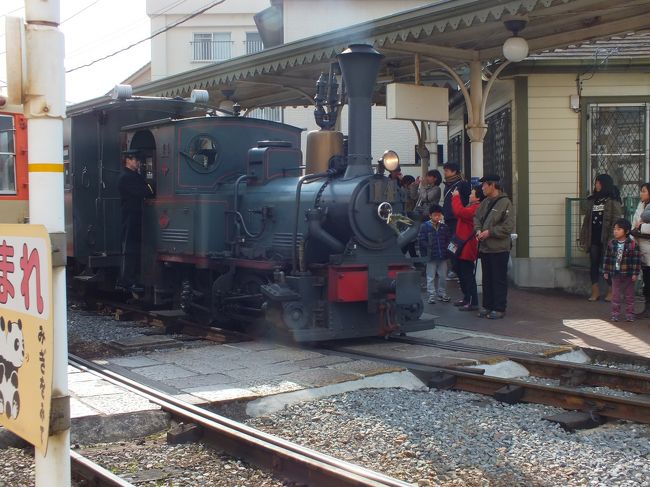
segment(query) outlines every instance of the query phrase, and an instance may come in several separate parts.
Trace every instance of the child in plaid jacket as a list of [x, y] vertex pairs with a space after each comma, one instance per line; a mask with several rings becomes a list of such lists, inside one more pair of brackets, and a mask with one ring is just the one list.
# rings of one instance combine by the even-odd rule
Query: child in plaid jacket
[[[429, 207], [430, 220], [422, 224], [419, 231], [418, 239], [421, 257], [428, 257], [428, 261], [426, 265], [427, 283], [427, 289], [429, 296], [428, 303], [434, 304], [437, 296], [441, 301], [446, 302], [451, 301], [446, 291], [446, 284], [448, 253], [448, 247], [451, 238], [451, 234], [449, 228], [444, 222], [442, 206], [434, 204]], [[438, 278], [438, 285], [436, 290], [435, 278], [437, 274]]]
[[621, 218], [614, 223], [614, 238], [609, 243], [605, 255], [603, 265], [603, 276], [607, 281], [611, 276], [612, 282], [612, 321], [619, 321], [622, 300], [625, 300], [626, 305], [625, 316], [628, 322], [634, 321], [634, 283], [639, 277], [641, 270], [641, 259], [639, 247], [634, 239], [630, 236], [631, 224], [628, 220]]

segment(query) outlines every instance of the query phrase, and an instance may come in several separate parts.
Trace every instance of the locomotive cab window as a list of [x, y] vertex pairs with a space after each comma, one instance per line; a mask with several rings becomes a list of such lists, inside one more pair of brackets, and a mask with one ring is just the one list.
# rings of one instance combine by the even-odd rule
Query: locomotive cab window
[[201, 134], [192, 138], [189, 143], [188, 151], [190, 166], [199, 172], [206, 173], [214, 171], [218, 165], [218, 148], [217, 143], [213, 137], [205, 134]]
[[0, 195], [12, 195], [16, 194], [16, 175], [15, 162], [16, 158], [15, 147], [15, 135], [14, 118], [10, 116], [0, 116]]

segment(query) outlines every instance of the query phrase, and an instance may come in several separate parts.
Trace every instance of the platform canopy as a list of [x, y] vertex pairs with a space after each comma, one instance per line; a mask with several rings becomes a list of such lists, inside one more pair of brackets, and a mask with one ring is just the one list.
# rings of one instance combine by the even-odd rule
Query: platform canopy
[[[267, 49], [260, 52], [213, 64], [145, 84], [134, 89], [135, 95], [178, 96], [187, 97], [193, 88], [209, 90], [211, 104], [217, 104], [228, 95], [245, 109], [266, 106], [298, 106], [311, 104], [314, 95], [315, 83], [321, 72], [326, 72], [338, 53], [351, 43], [372, 43], [384, 56], [378, 82], [415, 82], [415, 54], [419, 54], [421, 81], [425, 84], [447, 85], [454, 90], [457, 83], [440, 67], [442, 61], [462, 77], [471, 61], [480, 59], [486, 66], [503, 60], [502, 46], [511, 33], [503, 23], [510, 16], [526, 16], [528, 25], [518, 34], [528, 41], [531, 55], [562, 49], [616, 36], [623, 38], [650, 29], [650, 2], [646, 0], [440, 0], [422, 7]], [[377, 90], [376, 103], [383, 104], [384, 90]]]

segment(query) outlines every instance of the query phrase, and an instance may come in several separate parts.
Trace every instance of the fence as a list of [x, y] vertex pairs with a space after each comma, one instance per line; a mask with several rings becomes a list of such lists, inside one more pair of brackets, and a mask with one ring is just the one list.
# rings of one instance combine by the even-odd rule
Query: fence
[[[567, 267], [589, 267], [589, 261], [588, 257], [579, 245], [580, 230], [584, 219], [584, 213], [580, 205], [587, 200], [583, 198], [565, 198], [565, 257]], [[635, 197], [627, 197], [623, 199], [625, 217], [631, 221], [638, 204], [639, 199]]]

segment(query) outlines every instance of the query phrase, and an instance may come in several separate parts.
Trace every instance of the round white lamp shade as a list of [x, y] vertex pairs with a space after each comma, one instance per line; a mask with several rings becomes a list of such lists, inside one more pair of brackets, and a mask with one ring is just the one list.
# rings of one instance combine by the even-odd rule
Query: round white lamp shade
[[503, 49], [503, 53], [506, 59], [512, 62], [519, 62], [525, 59], [528, 55], [529, 50], [527, 41], [523, 38], [518, 36], [514, 36], [509, 38], [504, 42]]

